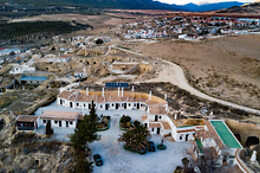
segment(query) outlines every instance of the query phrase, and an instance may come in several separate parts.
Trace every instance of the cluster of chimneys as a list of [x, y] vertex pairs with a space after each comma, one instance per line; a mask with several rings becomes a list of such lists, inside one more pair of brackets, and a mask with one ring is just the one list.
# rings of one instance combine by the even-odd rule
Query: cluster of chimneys
[[[124, 88], [122, 88], [118, 87], [118, 97], [121, 97], [119, 96], [124, 97]], [[104, 91], [105, 92], [104, 87], [103, 86], [102, 90], [102, 94], [103, 98], [105, 95]], [[149, 94], [149, 100], [151, 100], [152, 96], [152, 91], [150, 91]], [[86, 95], [89, 96], [89, 89], [87, 86], [86, 91]], [[132, 88], [132, 92], [136, 91], [135, 90], [133, 85]], [[165, 94], [165, 101], [167, 98], [167, 94]], [[121, 90], [121, 94], [120, 92]]]

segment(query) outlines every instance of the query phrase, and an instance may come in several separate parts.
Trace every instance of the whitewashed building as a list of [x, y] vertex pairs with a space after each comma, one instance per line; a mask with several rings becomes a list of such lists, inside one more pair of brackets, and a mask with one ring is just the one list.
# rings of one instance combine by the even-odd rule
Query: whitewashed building
[[78, 112], [60, 111], [45, 111], [40, 117], [40, 123], [39, 121], [40, 126], [46, 126], [48, 121], [52, 122], [51, 123], [51, 127], [61, 127], [72, 128], [76, 128], [76, 127], [80, 113]]
[[12, 71], [11, 69], [10, 74], [22, 74], [28, 72], [35, 72], [36, 70], [36, 68], [35, 67], [31, 67], [27, 65], [25, 65], [13, 64], [12, 67], [13, 65]]

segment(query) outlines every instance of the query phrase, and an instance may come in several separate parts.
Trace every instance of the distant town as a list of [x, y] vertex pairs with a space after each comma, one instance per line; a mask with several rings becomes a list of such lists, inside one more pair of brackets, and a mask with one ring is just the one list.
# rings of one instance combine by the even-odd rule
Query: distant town
[[[62, 10], [69, 11], [70, 7], [63, 9], [57, 9], [57, 14], [34, 15], [15, 19], [4, 18], [4, 24], [8, 27], [15, 22], [18, 35], [10, 35], [14, 38], [4, 39], [0, 52], [0, 172], [83, 172], [106, 173], [110, 172], [139, 173], [211, 173], [224, 172], [244, 173], [259, 172], [260, 154], [259, 142], [260, 134], [259, 72], [260, 18], [218, 17], [194, 15], [194, 16], [176, 15], [172, 17], [160, 14], [147, 15], [136, 12], [122, 11], [110, 11], [103, 14], [68, 14], [59, 14]], [[24, 35], [19, 29], [24, 23], [31, 25], [37, 25], [49, 29], [42, 32], [32, 30]], [[57, 32], [61, 24], [66, 28], [66, 32]]]

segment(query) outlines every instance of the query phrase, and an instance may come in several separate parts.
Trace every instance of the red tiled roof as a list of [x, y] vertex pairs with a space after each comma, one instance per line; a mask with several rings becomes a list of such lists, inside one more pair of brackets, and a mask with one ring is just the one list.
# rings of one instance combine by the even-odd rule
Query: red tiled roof
[[61, 111], [45, 111], [44, 114], [43, 113], [40, 117], [40, 119], [56, 120], [76, 120], [76, 119], [79, 115], [80, 113], [79, 112], [75, 112]]
[[17, 121], [20, 122], [38, 122], [36, 121], [40, 118], [38, 116], [30, 115], [20, 115], [17, 117]]
[[162, 128], [161, 123], [149, 123], [149, 127], [152, 128], [161, 128], [161, 126]]
[[171, 127], [169, 123], [167, 122], [162, 122], [163, 128], [164, 129], [169, 130], [167, 129], [171, 129]]

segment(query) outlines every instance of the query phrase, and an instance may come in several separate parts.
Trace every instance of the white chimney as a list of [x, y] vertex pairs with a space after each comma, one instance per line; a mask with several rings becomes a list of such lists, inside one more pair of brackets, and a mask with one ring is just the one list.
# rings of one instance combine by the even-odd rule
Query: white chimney
[[104, 86], [102, 89], [102, 95], [104, 98]]
[[122, 96], [120, 97], [124, 97], [124, 88], [122, 86]]
[[152, 96], [152, 91], [150, 91], [149, 96], [149, 100], [151, 100]]
[[134, 84], [132, 87], [132, 92], [134, 92]]
[[120, 88], [118, 86], [118, 97], [120, 97]]
[[89, 96], [89, 88], [86, 88], [86, 95]]
[[178, 116], [176, 112], [175, 115], [174, 119], [175, 119], [176, 121]]
[[165, 94], [165, 100], [167, 100], [167, 94]]

